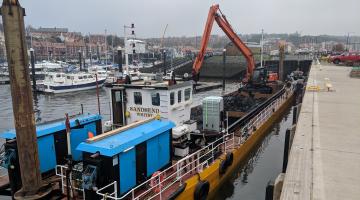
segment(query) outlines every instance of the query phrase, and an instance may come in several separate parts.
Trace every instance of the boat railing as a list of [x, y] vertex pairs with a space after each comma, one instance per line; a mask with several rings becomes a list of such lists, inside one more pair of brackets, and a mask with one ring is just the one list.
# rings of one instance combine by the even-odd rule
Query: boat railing
[[111, 196], [100, 192], [113, 186], [115, 192], [116, 181], [98, 190], [97, 194], [105, 198], [117, 200], [126, 199], [130, 198], [135, 200], [140, 199], [166, 199], [171, 193], [167, 192], [167, 190], [177, 188], [183, 185], [188, 178], [201, 172], [207, 167], [214, 163], [220, 155], [228, 152], [242, 145], [250, 135], [266, 121], [271, 117], [273, 113], [279, 109], [279, 108], [288, 97], [288, 93], [284, 93], [278, 98], [272, 102], [241, 128], [240, 135], [236, 132], [228, 133], [228, 130], [222, 130], [223, 136], [197, 151], [179, 160], [174, 164], [168, 168], [162, 171], [156, 176], [151, 178], [132, 189], [120, 197]]
[[85, 198], [85, 193], [83, 188], [82, 187], [82, 181], [83, 183], [82, 176], [82, 169], [76, 168], [78, 167], [73, 167], [70, 173], [69, 172], [70, 183], [69, 188], [67, 185], [67, 175], [66, 175], [68, 168], [66, 165], [57, 165], [55, 169], [55, 174], [61, 178], [61, 185], [62, 193], [64, 193], [66, 192], [66, 188], [68, 188], [70, 189], [70, 193], [72, 196], [76, 194], [73, 194], [74, 190], [75, 191], [82, 193], [84, 200]]

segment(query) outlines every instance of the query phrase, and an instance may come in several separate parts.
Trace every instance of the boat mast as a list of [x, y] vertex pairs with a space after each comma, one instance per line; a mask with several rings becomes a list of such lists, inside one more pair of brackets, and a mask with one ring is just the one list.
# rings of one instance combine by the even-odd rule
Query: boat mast
[[105, 28], [105, 67], [107, 64], [107, 31]]
[[260, 62], [261, 60], [260, 66], [263, 67], [263, 36], [264, 30], [262, 29], [261, 35], [261, 39], [260, 43], [261, 47], [261, 53]]

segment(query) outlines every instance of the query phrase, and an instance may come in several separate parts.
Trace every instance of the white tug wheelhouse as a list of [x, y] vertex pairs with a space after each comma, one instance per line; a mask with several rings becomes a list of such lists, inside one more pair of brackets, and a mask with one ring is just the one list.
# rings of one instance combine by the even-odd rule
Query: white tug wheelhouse
[[111, 91], [112, 117], [112, 128], [116, 128], [142, 120], [158, 116], [162, 118], [168, 119], [174, 122], [176, 126], [172, 131], [173, 144], [175, 153], [175, 156], [183, 157], [189, 154], [189, 149], [190, 133], [196, 131], [197, 126], [195, 121], [190, 120], [191, 111], [191, 107], [193, 99], [193, 81], [179, 81], [175, 84], [171, 84], [171, 81], [165, 81], [148, 80], [115, 86]]

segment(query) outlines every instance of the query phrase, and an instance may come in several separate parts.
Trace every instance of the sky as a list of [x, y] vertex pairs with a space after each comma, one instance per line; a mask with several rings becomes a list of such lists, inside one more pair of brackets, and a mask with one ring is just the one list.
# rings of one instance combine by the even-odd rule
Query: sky
[[[165, 37], [174, 36], [197, 36], [202, 35], [209, 8], [215, 3], [219, 4], [222, 11], [227, 17], [237, 34], [260, 33], [263, 28], [265, 33], [293, 33], [297, 31], [303, 35], [318, 35], [322, 34], [335, 35], [360, 35], [360, 0], [354, 0], [239, 0], [155, 0], [18, 0], [26, 10], [25, 24], [37, 27], [65, 27], [72, 31], [76, 31], [84, 33], [104, 33], [106, 28], [108, 34], [124, 35], [124, 25], [135, 24], [136, 36], [140, 38], [162, 37], [166, 23], [168, 26]], [[212, 33], [223, 35], [220, 29], [215, 25]]]

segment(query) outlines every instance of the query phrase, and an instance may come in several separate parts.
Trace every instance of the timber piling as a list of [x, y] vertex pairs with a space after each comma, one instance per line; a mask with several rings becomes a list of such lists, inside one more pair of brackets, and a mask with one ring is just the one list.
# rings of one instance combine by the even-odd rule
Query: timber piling
[[1, 12], [3, 21], [5, 39], [7, 55], [7, 59], [9, 64], [9, 70], [14, 119], [17, 141], [17, 145], [21, 176], [22, 188], [14, 194], [14, 199], [39, 199], [44, 197], [51, 192], [51, 187], [43, 184], [40, 171], [40, 165], [38, 157], [38, 151], [33, 104], [29, 72], [28, 63], [29, 63], [26, 43], [25, 38], [25, 30], [24, 23], [25, 9], [21, 7], [17, 0], [4, 0], [1, 8]]

